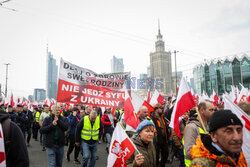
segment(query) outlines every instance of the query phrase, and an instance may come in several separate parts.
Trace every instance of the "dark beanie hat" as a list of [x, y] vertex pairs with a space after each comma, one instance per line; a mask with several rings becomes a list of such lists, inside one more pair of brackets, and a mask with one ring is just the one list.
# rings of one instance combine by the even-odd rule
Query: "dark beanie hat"
[[19, 104], [18, 103], [17, 107], [23, 107], [23, 105]]
[[209, 132], [211, 132], [215, 131], [219, 128], [228, 126], [229, 125], [239, 125], [243, 126], [243, 125], [240, 120], [235, 114], [230, 111], [232, 110], [219, 110], [221, 111], [217, 111], [212, 114], [210, 118], [208, 123], [209, 127]]

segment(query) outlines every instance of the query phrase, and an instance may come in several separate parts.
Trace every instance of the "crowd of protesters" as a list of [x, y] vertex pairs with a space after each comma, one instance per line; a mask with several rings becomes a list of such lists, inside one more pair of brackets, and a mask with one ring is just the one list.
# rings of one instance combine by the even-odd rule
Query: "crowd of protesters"
[[[80, 164], [84, 167], [94, 167], [95, 163], [98, 158], [96, 154], [98, 149], [98, 145], [105, 141], [106, 145], [106, 150], [109, 155], [109, 153], [112, 135], [117, 123], [121, 124], [126, 132], [138, 149], [127, 161], [127, 166], [158, 167], [164, 167], [176, 160], [180, 162], [180, 167], [191, 166], [214, 166], [218, 165], [227, 166], [246, 166], [246, 162], [241, 148], [242, 144], [242, 122], [229, 110], [224, 110], [222, 105], [216, 107], [213, 102], [206, 100], [201, 101], [196, 107], [186, 112], [179, 118], [180, 124], [181, 137], [177, 136], [174, 130], [169, 125], [175, 102], [170, 96], [164, 105], [156, 104], [153, 111], [149, 113], [147, 106], [141, 106], [137, 115], [140, 123], [136, 130], [128, 126], [124, 121], [124, 110], [121, 108], [114, 109], [107, 107], [104, 112], [99, 106], [86, 106], [78, 103], [74, 107], [65, 105], [54, 105], [51, 107], [44, 105], [33, 106], [33, 111], [29, 110], [27, 105], [8, 106], [1, 104], [0, 121], [2, 123], [4, 133], [6, 133], [6, 120], [10, 121], [10, 139], [7, 138], [12, 144], [4, 146], [9, 150], [6, 153], [6, 158], [7, 166], [29, 166], [29, 159], [27, 149], [30, 145], [31, 136], [33, 135], [33, 140], [41, 142], [41, 151], [46, 151], [49, 167], [61, 166], [64, 156], [70, 164], [72, 151], [74, 153], [73, 163]], [[242, 102], [238, 105], [249, 115], [250, 106], [248, 102]], [[12, 150], [14, 146], [21, 151], [17, 152]], [[67, 146], [65, 154], [63, 147]]]

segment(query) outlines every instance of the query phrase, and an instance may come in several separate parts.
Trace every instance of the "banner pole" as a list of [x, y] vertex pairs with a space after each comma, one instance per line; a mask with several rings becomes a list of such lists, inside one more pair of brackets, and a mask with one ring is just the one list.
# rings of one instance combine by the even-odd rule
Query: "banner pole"
[[208, 133], [206, 129], [202, 119], [198, 110], [196, 106], [195, 109], [196, 107], [196, 111], [200, 120], [200, 122], [202, 125], [203, 130], [205, 131], [205, 134], [209, 134]]

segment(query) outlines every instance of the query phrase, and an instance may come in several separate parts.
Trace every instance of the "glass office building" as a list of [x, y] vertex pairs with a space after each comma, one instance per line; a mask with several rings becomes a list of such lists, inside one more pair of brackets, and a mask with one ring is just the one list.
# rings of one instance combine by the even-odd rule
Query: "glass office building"
[[224, 60], [213, 60], [209, 62], [207, 62], [197, 66], [193, 69], [194, 83], [195, 92], [201, 95], [203, 91], [207, 92], [208, 95], [211, 95], [214, 89], [217, 94], [222, 95], [225, 91], [230, 93], [231, 89], [231, 85], [238, 86], [239, 89], [241, 89], [240, 83], [245, 87], [249, 88], [250, 86], [250, 60], [248, 55], [245, 54], [239, 57], [235, 56], [231, 58], [227, 58]]

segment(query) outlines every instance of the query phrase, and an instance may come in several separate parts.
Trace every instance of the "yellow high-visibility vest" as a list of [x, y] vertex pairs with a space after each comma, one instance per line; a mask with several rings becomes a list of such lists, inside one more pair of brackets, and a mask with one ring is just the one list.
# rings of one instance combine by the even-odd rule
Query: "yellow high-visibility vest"
[[39, 111], [36, 111], [35, 118], [35, 120], [38, 124], [39, 122], [39, 120], [40, 116], [42, 113], [41, 111], [41, 114], [40, 113]]
[[98, 140], [99, 135], [100, 123], [100, 116], [97, 116], [94, 124], [92, 128], [91, 124], [90, 119], [88, 115], [84, 117], [84, 124], [83, 128], [81, 132], [81, 138], [85, 140], [90, 140], [92, 138], [94, 140]]
[[[187, 158], [184, 159], [186, 167], [189, 167], [191, 164], [192, 160], [186, 159]], [[183, 146], [184, 158], [186, 156], [186, 152], [184, 148], [184, 138], [183, 136], [182, 141]], [[201, 134], [205, 134], [205, 132], [200, 126], [199, 128], [199, 133]]]

